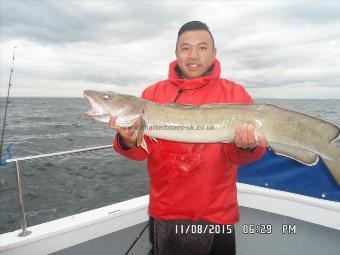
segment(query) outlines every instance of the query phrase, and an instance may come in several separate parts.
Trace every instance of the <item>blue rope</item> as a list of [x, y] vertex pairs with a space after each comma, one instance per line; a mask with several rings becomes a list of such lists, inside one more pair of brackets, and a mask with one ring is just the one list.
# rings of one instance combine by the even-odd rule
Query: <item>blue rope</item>
[[12, 159], [13, 153], [12, 147], [12, 143], [10, 143], [7, 147], [6, 149], [7, 153], [7, 158], [3, 159], [0, 159], [0, 166], [2, 166], [6, 165], [7, 161], [8, 160]]

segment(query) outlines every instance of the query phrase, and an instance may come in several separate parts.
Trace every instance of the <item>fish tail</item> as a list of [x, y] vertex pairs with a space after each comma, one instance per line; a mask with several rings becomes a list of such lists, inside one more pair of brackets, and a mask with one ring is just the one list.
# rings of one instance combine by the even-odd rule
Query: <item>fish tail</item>
[[328, 144], [327, 143], [327, 147], [325, 147], [323, 151], [324, 153], [320, 155], [323, 161], [332, 175], [336, 181], [339, 186], [340, 184], [340, 148], [338, 148], [336, 144], [332, 143]]
[[329, 170], [339, 186], [340, 184], [340, 160], [339, 158], [336, 160], [323, 159], [324, 162]]

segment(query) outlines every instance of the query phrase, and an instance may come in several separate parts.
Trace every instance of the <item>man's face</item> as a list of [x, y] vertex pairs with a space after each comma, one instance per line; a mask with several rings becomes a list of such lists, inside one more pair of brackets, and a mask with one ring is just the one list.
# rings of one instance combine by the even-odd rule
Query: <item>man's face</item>
[[191, 79], [197, 78], [203, 76], [209, 69], [212, 65], [215, 59], [216, 55], [216, 49], [214, 48], [213, 41], [210, 35], [207, 31], [203, 30], [185, 31], [178, 39], [176, 49], [176, 56], [178, 65], [184, 78]]

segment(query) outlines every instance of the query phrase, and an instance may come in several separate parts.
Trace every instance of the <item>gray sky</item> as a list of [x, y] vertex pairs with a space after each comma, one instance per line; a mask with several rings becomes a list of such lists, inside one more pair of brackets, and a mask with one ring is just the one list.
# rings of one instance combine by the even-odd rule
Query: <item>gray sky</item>
[[175, 59], [174, 48], [178, 29], [187, 21], [200, 20], [208, 24], [215, 38], [218, 58], [222, 64], [222, 77], [233, 80], [244, 85], [253, 97], [298, 98], [340, 98], [340, 2], [330, 1], [215, 1], [211, 2], [205, 1], [77, 1], [66, 0], [60, 1], [14, 1], [0, 0], [1, 13], [0, 76], [0, 96], [6, 96], [13, 47], [17, 45], [12, 91], [11, 96], [48, 96], [81, 97], [84, 89], [109, 90], [137, 95], [147, 86], [167, 77], [169, 63]]

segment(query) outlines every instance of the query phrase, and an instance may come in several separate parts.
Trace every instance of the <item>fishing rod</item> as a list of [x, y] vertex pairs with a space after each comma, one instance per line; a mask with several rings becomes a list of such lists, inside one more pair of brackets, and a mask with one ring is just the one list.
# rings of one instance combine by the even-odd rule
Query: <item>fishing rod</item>
[[[9, 100], [10, 89], [12, 85], [12, 73], [15, 71], [13, 71], [15, 56], [15, 50], [17, 47], [16, 45], [13, 50], [12, 61], [10, 73], [7, 96], [5, 106], [5, 111], [3, 123], [2, 135], [1, 136], [0, 154], [0, 166], [2, 163], [2, 156], [3, 146], [5, 130], [6, 120], [7, 116], [7, 112]], [[4, 162], [6, 162], [5, 160]]]
[[137, 237], [128, 249], [124, 254], [124, 255], [128, 255], [129, 253], [135, 245], [142, 235], [149, 225], [149, 223], [147, 223], [142, 230], [138, 235]]

